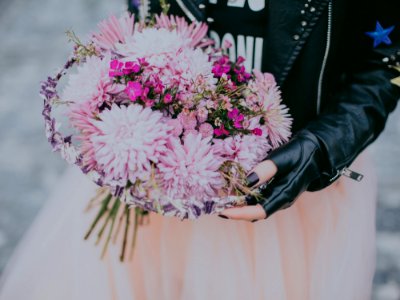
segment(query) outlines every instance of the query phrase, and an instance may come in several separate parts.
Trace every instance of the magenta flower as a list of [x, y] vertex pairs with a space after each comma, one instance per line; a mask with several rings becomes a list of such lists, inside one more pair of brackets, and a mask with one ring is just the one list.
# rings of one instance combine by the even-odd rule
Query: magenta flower
[[168, 104], [172, 102], [173, 99], [171, 94], [167, 93], [164, 97], [164, 103]]
[[127, 63], [126, 61], [123, 69], [123, 73], [126, 75], [132, 74], [133, 73], [137, 73], [141, 70], [141, 66], [139, 64], [129, 61]]
[[237, 59], [236, 64], [240, 65], [241, 64], [245, 61], [245, 58], [241, 56], [238, 56]]
[[262, 136], [263, 132], [262, 133], [262, 129], [258, 128], [254, 128], [252, 131], [253, 134], [257, 136]]
[[229, 135], [229, 131], [226, 130], [223, 124], [220, 124], [222, 125], [218, 128], [214, 129], [214, 134], [218, 137], [225, 135]]
[[113, 60], [110, 62], [110, 66], [109, 75], [111, 77], [122, 76], [124, 74], [122, 70], [124, 63], [119, 61], [120, 60]]
[[238, 109], [236, 108], [234, 108], [234, 109], [228, 112], [228, 118], [232, 120], [234, 123], [234, 127], [238, 129], [244, 128], [243, 127], [242, 123], [244, 119], [244, 115], [240, 113]]
[[231, 69], [231, 65], [228, 56], [225, 55], [215, 62], [213, 67], [212, 72], [216, 77], [222, 77], [223, 75], [228, 73]]
[[126, 94], [127, 94], [132, 102], [136, 101], [137, 99], [137, 98], [141, 97], [143, 93], [143, 89], [141, 84], [138, 82], [129, 81], [127, 86], [125, 90]]
[[246, 72], [245, 67], [243, 66], [238, 67], [240, 68], [234, 68], [234, 71], [237, 77], [237, 80], [240, 82], [246, 82], [251, 78], [251, 74]]

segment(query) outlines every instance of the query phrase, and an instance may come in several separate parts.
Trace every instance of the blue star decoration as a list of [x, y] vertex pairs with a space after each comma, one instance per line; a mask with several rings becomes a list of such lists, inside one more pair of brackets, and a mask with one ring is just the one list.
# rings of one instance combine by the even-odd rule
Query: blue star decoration
[[371, 32], [366, 32], [366, 34], [374, 40], [374, 49], [382, 43], [386, 44], [387, 45], [391, 45], [392, 41], [390, 40], [389, 36], [393, 30], [394, 30], [395, 26], [392, 26], [387, 28], [383, 28], [381, 24], [377, 20], [375, 31]]

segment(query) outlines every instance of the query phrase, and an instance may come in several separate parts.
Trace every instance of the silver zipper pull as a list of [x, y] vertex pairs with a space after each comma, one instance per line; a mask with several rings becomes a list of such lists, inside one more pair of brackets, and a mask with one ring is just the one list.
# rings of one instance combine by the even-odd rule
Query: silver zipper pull
[[361, 174], [351, 170], [347, 168], [343, 168], [341, 172], [339, 173], [344, 176], [350, 178], [359, 182], [363, 179], [364, 175]]

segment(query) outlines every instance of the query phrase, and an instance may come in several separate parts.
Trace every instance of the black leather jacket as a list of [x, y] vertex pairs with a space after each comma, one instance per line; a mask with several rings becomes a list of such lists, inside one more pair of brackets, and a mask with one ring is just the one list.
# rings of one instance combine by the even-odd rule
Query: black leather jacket
[[[282, 89], [284, 102], [288, 105], [294, 120], [294, 132], [307, 130], [317, 137], [325, 153], [319, 178], [309, 186], [307, 190], [318, 190], [328, 185], [340, 176], [342, 169], [350, 165], [359, 153], [378, 137], [384, 126], [390, 112], [394, 110], [400, 96], [400, 89], [389, 81], [400, 74], [389, 66], [400, 62], [400, 0], [267, 0], [268, 20], [266, 37], [267, 45], [264, 54], [262, 71], [273, 73]], [[171, 0], [171, 13], [206, 21], [207, 3], [202, 0]], [[395, 24], [396, 28], [391, 35], [392, 45], [380, 45], [374, 49], [373, 40], [364, 33], [374, 31], [377, 20], [386, 28]], [[158, 0], [147, 0], [152, 11], [158, 11]]]

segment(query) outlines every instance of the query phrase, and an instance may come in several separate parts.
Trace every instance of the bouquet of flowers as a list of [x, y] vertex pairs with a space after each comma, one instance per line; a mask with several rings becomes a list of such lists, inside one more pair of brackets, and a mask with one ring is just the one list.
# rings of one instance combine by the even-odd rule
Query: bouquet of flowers
[[[272, 75], [254, 70], [251, 74], [243, 66], [244, 59], [240, 57], [235, 61], [230, 61], [227, 51], [229, 44], [218, 50], [212, 46], [213, 42], [207, 38], [207, 26], [202, 23], [188, 23], [182, 18], [164, 14], [156, 15], [149, 21], [136, 21], [135, 16], [127, 13], [119, 18], [113, 16], [99, 24], [98, 31], [92, 34], [87, 43], [82, 43], [72, 31], [67, 34], [75, 44], [73, 54], [62, 70], [42, 83], [41, 93], [44, 98], [43, 114], [45, 121], [47, 137], [54, 151], [58, 151], [65, 160], [76, 165], [96, 183], [101, 187], [97, 196], [91, 201], [90, 207], [99, 202], [100, 210], [87, 234], [86, 239], [98, 225], [103, 222], [98, 235], [100, 239], [107, 227], [109, 232], [105, 245], [106, 249], [112, 235], [118, 235], [119, 229], [125, 223], [121, 258], [123, 260], [130, 221], [134, 220], [134, 235], [142, 217], [151, 211], [167, 216], [195, 219], [204, 214], [213, 214], [243, 202], [244, 196], [249, 193], [258, 194], [246, 187], [246, 175], [256, 164], [264, 159], [269, 151], [287, 141], [290, 135], [291, 119], [286, 108], [282, 103], [279, 89]], [[60, 109], [72, 134], [64, 135], [59, 131], [61, 122], [52, 115], [55, 108]], [[67, 83], [59, 97], [57, 90], [58, 81], [75, 65], [77, 70], [67, 78]]]

